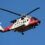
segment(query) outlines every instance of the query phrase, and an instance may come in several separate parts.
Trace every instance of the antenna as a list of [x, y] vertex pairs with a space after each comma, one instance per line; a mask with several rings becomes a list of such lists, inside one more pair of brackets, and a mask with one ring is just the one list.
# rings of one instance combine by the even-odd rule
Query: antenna
[[1, 10], [14, 14], [15, 14], [19, 16], [21, 16], [21, 14], [16, 13], [5, 9], [1, 8], [0, 9]]
[[27, 13], [26, 15], [28, 15], [37, 10], [41, 8], [39, 7], [38, 7], [33, 10]]

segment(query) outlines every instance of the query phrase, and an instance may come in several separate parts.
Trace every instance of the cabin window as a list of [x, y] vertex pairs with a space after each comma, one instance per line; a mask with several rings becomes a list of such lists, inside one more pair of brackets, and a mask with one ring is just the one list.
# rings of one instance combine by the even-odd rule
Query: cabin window
[[22, 18], [21, 16], [21, 20], [22, 20], [27, 16], [23, 16]]
[[25, 18], [23, 17], [20, 19], [23, 20]]
[[23, 21], [24, 24], [26, 21]]
[[28, 22], [28, 19], [27, 20]]

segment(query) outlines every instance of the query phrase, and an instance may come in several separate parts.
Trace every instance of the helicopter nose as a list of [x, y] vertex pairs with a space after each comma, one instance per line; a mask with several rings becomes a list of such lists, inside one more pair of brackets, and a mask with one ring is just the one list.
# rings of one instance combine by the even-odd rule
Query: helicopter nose
[[36, 25], [34, 24], [40, 24], [41, 22], [41, 21], [34, 17], [33, 16], [30, 20], [30, 24]]
[[36, 21], [38, 21], [36, 22], [40, 24], [41, 22], [41, 21], [34, 17], [31, 17]]

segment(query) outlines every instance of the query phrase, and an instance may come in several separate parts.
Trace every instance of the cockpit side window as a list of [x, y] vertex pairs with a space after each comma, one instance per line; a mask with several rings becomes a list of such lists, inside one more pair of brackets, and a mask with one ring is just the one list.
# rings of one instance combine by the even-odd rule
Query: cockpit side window
[[25, 18], [23, 17], [20, 19], [23, 20]]
[[33, 17], [32, 18], [32, 19], [37, 20], [37, 18]]

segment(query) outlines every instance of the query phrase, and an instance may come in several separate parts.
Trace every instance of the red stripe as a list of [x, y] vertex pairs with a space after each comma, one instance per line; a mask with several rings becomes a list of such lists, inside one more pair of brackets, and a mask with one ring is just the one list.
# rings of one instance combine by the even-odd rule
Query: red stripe
[[10, 30], [10, 28], [11, 28], [13, 24], [11, 24], [11, 25], [5, 28], [4, 27], [4, 32]]

